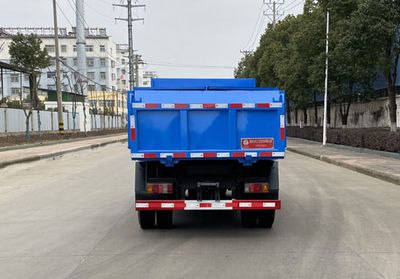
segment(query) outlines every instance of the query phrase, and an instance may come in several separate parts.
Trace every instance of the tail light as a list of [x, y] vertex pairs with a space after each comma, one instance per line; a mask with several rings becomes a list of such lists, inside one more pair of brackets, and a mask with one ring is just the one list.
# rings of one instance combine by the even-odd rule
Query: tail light
[[245, 183], [244, 188], [244, 192], [247, 193], [268, 193], [269, 191], [269, 184], [267, 183]]
[[172, 194], [173, 192], [173, 184], [171, 183], [147, 183], [146, 188], [146, 192], [150, 194]]

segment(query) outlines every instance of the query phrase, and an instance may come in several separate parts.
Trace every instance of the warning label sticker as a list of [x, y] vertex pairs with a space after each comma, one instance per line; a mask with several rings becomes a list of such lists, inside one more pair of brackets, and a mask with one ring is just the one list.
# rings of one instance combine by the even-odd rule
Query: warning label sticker
[[244, 149], [273, 149], [274, 147], [274, 139], [272, 138], [242, 138], [241, 141], [241, 148]]

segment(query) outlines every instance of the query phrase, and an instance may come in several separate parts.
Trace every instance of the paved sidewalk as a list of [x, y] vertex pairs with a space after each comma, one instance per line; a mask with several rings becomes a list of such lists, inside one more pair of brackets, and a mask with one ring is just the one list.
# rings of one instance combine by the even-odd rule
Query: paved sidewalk
[[329, 144], [325, 147], [322, 147], [321, 143], [295, 138], [288, 138], [288, 145], [287, 150], [307, 156], [317, 159], [340, 166], [368, 175], [394, 183], [400, 185], [400, 154], [391, 153], [355, 148]]
[[0, 168], [15, 164], [29, 162], [62, 155], [68, 153], [82, 150], [95, 148], [103, 146], [112, 143], [123, 142], [127, 140], [127, 134], [119, 134], [117, 135], [97, 137], [89, 139], [78, 140], [64, 143], [41, 146], [36, 147], [4, 151], [0, 152]]

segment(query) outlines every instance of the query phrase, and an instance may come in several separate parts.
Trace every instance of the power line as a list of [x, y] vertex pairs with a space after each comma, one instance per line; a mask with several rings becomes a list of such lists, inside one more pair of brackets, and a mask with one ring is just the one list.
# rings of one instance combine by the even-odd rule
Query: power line
[[208, 65], [203, 65], [185, 64], [179, 64], [167, 62], [156, 62], [148, 61], [150, 62], [145, 62], [146, 65], [150, 65], [167, 67], [184, 68], [206, 68], [225, 69], [233, 69], [236, 67], [226, 66]]
[[264, 0], [264, 4], [266, 5], [268, 10], [265, 11], [264, 14], [266, 16], [271, 20], [273, 28], [275, 28], [277, 21], [284, 16], [284, 11], [281, 11], [281, 9], [285, 2], [285, 0]]
[[253, 28], [253, 31], [251, 36], [245, 46], [246, 46], [245, 48], [246, 50], [249, 49], [250, 44], [252, 40], [255, 35], [258, 36], [258, 33], [257, 35], [255, 34], [256, 32], [259, 28], [260, 21], [263, 15], [263, 10], [264, 4], [262, 3], [260, 7], [260, 9], [258, 17], [256, 22]]

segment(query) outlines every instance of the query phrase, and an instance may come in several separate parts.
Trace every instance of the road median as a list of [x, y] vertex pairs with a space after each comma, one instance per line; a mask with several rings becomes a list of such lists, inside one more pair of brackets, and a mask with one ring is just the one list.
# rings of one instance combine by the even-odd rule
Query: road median
[[80, 140], [76, 140], [69, 142], [65, 142], [57, 144], [20, 149], [8, 150], [0, 152], [0, 169], [11, 165], [31, 162], [50, 158], [64, 155], [65, 154], [84, 150], [93, 149], [105, 146], [110, 144], [127, 141], [127, 137], [126, 133], [116, 135], [91, 138], [87, 138]]
[[361, 173], [399, 185], [400, 185], [400, 158], [399, 154], [390, 154], [385, 152], [369, 151], [364, 149], [344, 147], [331, 144], [324, 147], [319, 143], [311, 141], [294, 138], [288, 138], [288, 145], [287, 150], [296, 153], [316, 159]]

